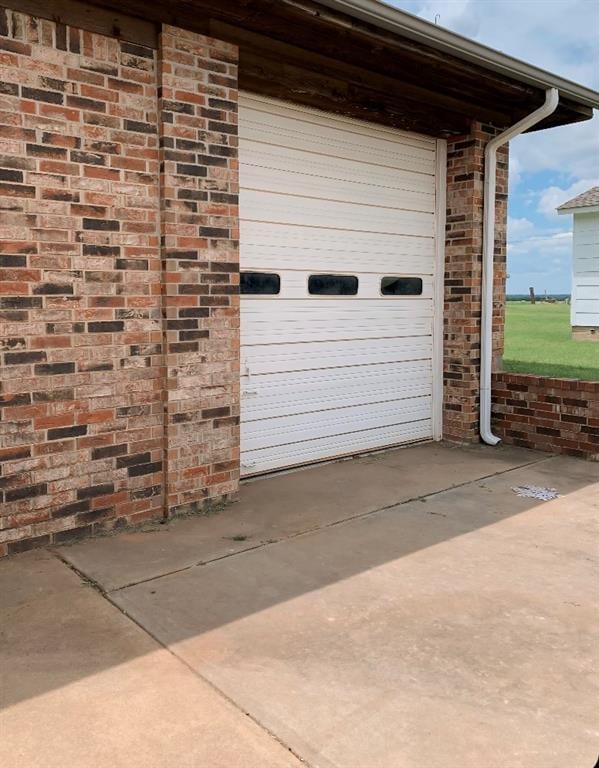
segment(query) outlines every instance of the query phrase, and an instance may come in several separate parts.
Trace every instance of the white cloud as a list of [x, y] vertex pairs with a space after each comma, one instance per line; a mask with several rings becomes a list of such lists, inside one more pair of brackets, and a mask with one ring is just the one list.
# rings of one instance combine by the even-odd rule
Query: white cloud
[[508, 193], [511, 195], [520, 184], [522, 171], [522, 166], [518, 157], [512, 152], [510, 152], [509, 162]]
[[[571, 258], [572, 236], [570, 232], [560, 232], [549, 235], [536, 235], [517, 242], [509, 242], [508, 247], [509, 256], [529, 256], [534, 258], [525, 261], [524, 271], [545, 272], [548, 265], [566, 266]], [[511, 270], [517, 274], [518, 268]], [[534, 268], [529, 265], [534, 264]]]
[[517, 169], [519, 180], [523, 173], [532, 173], [547, 170], [553, 170], [574, 178], [583, 178], [591, 176], [599, 176], [599, 119], [597, 115], [593, 120], [581, 123], [523, 135], [515, 139], [510, 145], [510, 166]]
[[[513, 256], [533, 256], [534, 270], [530, 265], [531, 261], [526, 261], [525, 271], [545, 272], [548, 264], [563, 266], [570, 261], [572, 244], [572, 232], [558, 232], [549, 235], [539, 234], [517, 241], [509, 241], [508, 246], [508, 255]], [[519, 268], [510, 271], [517, 273]]]
[[517, 242], [508, 242], [509, 275], [508, 292], [523, 293], [529, 285], [535, 287], [538, 293], [545, 291], [552, 293], [566, 293], [570, 291], [572, 236], [570, 232], [558, 232], [548, 235], [536, 235]]
[[538, 0], [534, 2], [523, 2], [519, 0], [424, 0], [420, 2], [395, 2], [395, 4], [415, 13], [426, 20], [434, 21], [437, 14], [439, 25], [452, 30], [541, 67], [590, 86], [599, 85], [599, 71], [597, 67], [599, 52], [596, 41], [599, 12], [597, 3], [587, 0]]
[[557, 186], [551, 186], [542, 191], [539, 195], [539, 199], [537, 211], [550, 218], [558, 217], [556, 210], [557, 206], [562, 204], [579, 194], [594, 186], [599, 186], [599, 173], [596, 178], [582, 179], [577, 181], [565, 188]]
[[517, 241], [532, 234], [535, 228], [533, 222], [526, 218], [518, 218], [508, 217], [508, 239]]

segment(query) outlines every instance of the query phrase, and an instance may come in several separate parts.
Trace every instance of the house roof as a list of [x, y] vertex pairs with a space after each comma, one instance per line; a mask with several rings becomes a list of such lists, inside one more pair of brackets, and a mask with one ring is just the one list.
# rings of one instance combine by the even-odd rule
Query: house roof
[[570, 211], [574, 209], [599, 208], [599, 186], [594, 186], [559, 206], [557, 209], [558, 213]]
[[327, 6], [425, 44], [526, 84], [546, 88], [557, 88], [561, 95], [586, 106], [599, 109], [599, 92], [549, 72], [479, 43], [378, 0], [319, 0], [320, 4]]

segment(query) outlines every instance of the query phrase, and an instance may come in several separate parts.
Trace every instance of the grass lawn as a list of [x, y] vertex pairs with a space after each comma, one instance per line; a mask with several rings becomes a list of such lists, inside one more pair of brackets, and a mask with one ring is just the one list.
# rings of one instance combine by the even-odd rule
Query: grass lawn
[[599, 380], [599, 341], [573, 341], [571, 337], [570, 318], [570, 307], [565, 304], [549, 304], [539, 303], [532, 305], [526, 302], [507, 302], [505, 336], [504, 367], [506, 371], [585, 380]]

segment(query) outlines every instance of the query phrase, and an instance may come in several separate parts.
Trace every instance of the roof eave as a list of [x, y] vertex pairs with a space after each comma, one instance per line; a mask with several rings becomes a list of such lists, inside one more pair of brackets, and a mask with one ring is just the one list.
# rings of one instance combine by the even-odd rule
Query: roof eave
[[560, 215], [568, 214], [585, 213], [595, 213], [599, 212], [599, 204], [594, 205], [582, 206], [575, 206], [564, 208], [561, 207], [556, 209], [559, 216]]
[[410, 14], [406, 13], [377, 0], [317, 0], [320, 4], [365, 22], [398, 34], [452, 55], [531, 86], [542, 88], [557, 88], [562, 96], [587, 107], [599, 109], [599, 92], [595, 91], [500, 52]]

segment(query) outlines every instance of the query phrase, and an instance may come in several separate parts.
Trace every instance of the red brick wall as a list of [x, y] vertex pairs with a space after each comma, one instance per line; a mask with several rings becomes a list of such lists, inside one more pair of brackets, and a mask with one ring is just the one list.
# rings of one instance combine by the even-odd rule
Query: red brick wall
[[160, 39], [162, 195], [162, 231], [165, 291], [167, 376], [166, 401], [166, 429], [168, 448], [168, 508], [174, 513], [199, 511], [209, 499], [229, 498], [237, 491], [239, 474], [239, 300], [237, 116], [237, 47], [192, 33], [165, 26]]
[[0, 105], [1, 202], [2, 206], [0, 312], [2, 327], [2, 503], [0, 541], [16, 552], [26, 538], [29, 544], [63, 540], [114, 525], [116, 520], [132, 522], [162, 514], [162, 475], [161, 352], [156, 51], [2, 10], [5, 34], [1, 39], [4, 84]]
[[[497, 132], [495, 128], [475, 123], [469, 135], [448, 141], [444, 332], [444, 417], [443, 434], [445, 439], [460, 442], [478, 442], [481, 299], [484, 150], [487, 143]], [[497, 208], [495, 242], [495, 269], [493, 323], [494, 333], [493, 345], [495, 361], [499, 361], [502, 353], [506, 270], [505, 240], [507, 221], [507, 196], [508, 150], [506, 146], [498, 152], [497, 187]]]
[[176, 512], [200, 509], [205, 500], [229, 497], [238, 485], [238, 315], [237, 282], [236, 51], [228, 45], [165, 27], [160, 51], [0, 9], [0, 60], [3, 66], [0, 87], [0, 353], [2, 362], [0, 400], [0, 555]]
[[584, 458], [599, 459], [599, 382], [590, 382], [561, 379], [554, 379], [529, 375], [500, 372], [493, 375], [493, 429], [507, 443], [540, 450], [561, 453]]

